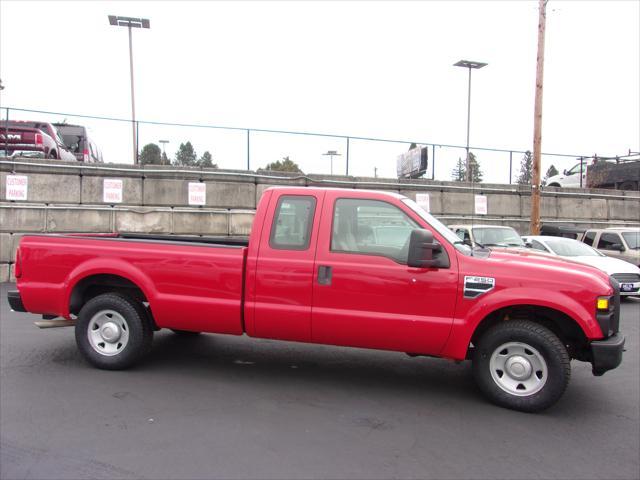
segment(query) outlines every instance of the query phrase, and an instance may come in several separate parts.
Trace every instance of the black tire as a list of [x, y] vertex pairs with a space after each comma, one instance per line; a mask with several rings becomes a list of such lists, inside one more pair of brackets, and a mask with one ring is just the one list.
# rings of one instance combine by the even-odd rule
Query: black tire
[[561, 187], [561, 185], [557, 183], [553, 183], [549, 185], [546, 186], [551, 187]]
[[[114, 293], [107, 293], [95, 297], [86, 303], [80, 311], [75, 328], [76, 343], [80, 351], [87, 361], [97, 368], [111, 370], [117, 370], [129, 368], [141, 359], [150, 350], [153, 337], [153, 330], [147, 314], [142, 304], [126, 296]], [[126, 331], [126, 340], [123, 344], [112, 341], [102, 342], [102, 345], [117, 350], [109, 353], [105, 350], [101, 354], [99, 346], [94, 347], [95, 340], [90, 340], [90, 327], [93, 332], [101, 332], [102, 328], [94, 329], [100, 318], [110, 319], [114, 322], [124, 320], [125, 326], [120, 333], [123, 341]], [[113, 312], [104, 314], [100, 316], [100, 312]]]
[[[537, 412], [548, 408], [558, 401], [567, 387], [571, 375], [570, 358], [564, 345], [555, 334], [544, 326], [525, 320], [515, 320], [500, 323], [484, 333], [475, 346], [473, 358], [473, 376], [480, 390], [495, 404], [511, 409], [527, 412]], [[541, 357], [544, 366], [538, 371], [535, 366], [531, 368], [531, 376], [521, 382], [507, 373], [509, 362], [518, 363], [523, 357], [532, 367]], [[514, 352], [523, 347], [525, 354], [509, 356], [510, 350]], [[495, 366], [505, 357], [505, 372]], [[510, 393], [508, 385], [509, 382], [517, 385]], [[528, 371], [519, 364], [518, 371]], [[494, 353], [496, 362], [492, 364]], [[501, 348], [506, 345], [514, 348]], [[524, 386], [532, 384], [531, 388]]]
[[197, 331], [191, 331], [175, 329], [171, 329], [172, 332], [180, 336], [189, 337], [198, 336], [201, 332]]
[[50, 150], [47, 156], [48, 159], [57, 159], [57, 155], [55, 150]]

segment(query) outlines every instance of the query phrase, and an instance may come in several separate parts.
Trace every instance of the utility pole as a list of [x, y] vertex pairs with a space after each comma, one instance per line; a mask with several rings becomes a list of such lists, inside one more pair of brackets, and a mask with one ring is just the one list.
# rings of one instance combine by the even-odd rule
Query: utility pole
[[533, 160], [533, 174], [532, 178], [530, 234], [534, 235], [538, 235], [540, 231], [540, 182], [541, 160], [541, 140], [543, 85], [544, 55], [546, 16], [546, 8], [547, 0], [539, 0], [539, 17], [538, 34], [537, 57], [536, 82], [534, 116]]

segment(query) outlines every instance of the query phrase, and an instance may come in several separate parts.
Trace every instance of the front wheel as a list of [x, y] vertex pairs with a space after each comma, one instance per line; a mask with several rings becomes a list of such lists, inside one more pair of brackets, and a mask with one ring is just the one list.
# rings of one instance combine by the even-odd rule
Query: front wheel
[[133, 365], [150, 350], [153, 336], [153, 332], [147, 315], [142, 304], [128, 297], [113, 293], [107, 293], [95, 297], [87, 302], [80, 311], [75, 328], [76, 343], [80, 351], [87, 361], [96, 367], [103, 369], [114, 370], [124, 369]]
[[474, 378], [480, 389], [492, 402], [507, 408], [528, 412], [542, 411], [557, 402], [564, 392], [569, 382], [571, 372], [569, 355], [565, 347], [555, 334], [545, 327], [530, 321], [507, 321], [499, 324], [485, 332], [477, 343], [473, 359], [473, 370]]

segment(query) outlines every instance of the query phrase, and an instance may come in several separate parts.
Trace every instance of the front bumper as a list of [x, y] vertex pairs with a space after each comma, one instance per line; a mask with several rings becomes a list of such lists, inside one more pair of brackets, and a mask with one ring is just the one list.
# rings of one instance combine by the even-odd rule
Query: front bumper
[[24, 306], [19, 292], [17, 291], [9, 291], [7, 294], [7, 299], [9, 303], [12, 310], [18, 312], [25, 312], [27, 311]]
[[621, 333], [615, 333], [607, 339], [592, 341], [590, 345], [591, 355], [592, 371], [594, 375], [599, 376], [603, 375], [606, 371], [614, 369], [619, 366], [622, 360], [622, 355], [624, 350], [625, 338]]

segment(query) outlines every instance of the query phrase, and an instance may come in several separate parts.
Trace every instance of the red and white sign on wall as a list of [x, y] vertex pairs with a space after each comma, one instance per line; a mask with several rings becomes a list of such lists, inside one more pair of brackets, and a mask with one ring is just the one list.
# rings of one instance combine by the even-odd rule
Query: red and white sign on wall
[[28, 177], [19, 175], [7, 175], [6, 180], [6, 200], [26, 201], [28, 192]]
[[188, 183], [188, 205], [205, 205], [206, 201], [206, 184], [201, 182], [195, 183]]
[[483, 195], [475, 195], [475, 214], [480, 215], [487, 215], [488, 211], [487, 201], [487, 197]]
[[123, 199], [123, 180], [119, 179], [103, 179], [103, 202], [112, 204], [115, 203], [122, 203]]

